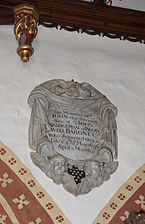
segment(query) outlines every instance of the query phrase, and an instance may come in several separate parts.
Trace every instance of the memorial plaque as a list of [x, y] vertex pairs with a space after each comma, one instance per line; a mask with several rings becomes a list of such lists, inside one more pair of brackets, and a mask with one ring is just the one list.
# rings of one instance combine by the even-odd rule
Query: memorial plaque
[[99, 121], [95, 120], [90, 114], [86, 115], [74, 113], [67, 110], [58, 110], [51, 113], [48, 117], [48, 119], [51, 124], [51, 132], [48, 133], [48, 137], [52, 143], [56, 151], [60, 154], [61, 154], [67, 158], [75, 160], [81, 160], [90, 159], [97, 155], [98, 149], [100, 148], [101, 142], [97, 137], [99, 133], [100, 125], [99, 126]]
[[80, 83], [72, 81], [66, 81], [57, 79], [45, 82], [35, 88], [30, 95], [28, 101], [32, 108], [29, 129], [29, 146], [35, 151], [31, 153], [32, 161], [44, 171], [48, 177], [52, 178], [55, 183], [63, 185], [66, 190], [76, 196], [87, 193], [95, 187], [99, 187], [103, 182], [109, 179], [111, 174], [116, 170], [118, 165], [117, 156], [117, 130], [115, 117], [117, 114], [117, 108], [101, 93], [88, 83]]

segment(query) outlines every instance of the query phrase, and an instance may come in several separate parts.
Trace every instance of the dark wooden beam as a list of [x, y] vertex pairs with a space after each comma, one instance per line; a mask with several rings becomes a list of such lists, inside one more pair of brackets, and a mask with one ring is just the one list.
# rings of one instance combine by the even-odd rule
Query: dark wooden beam
[[126, 39], [130, 41], [138, 42], [144, 42], [145, 38], [145, 12], [128, 9], [120, 8], [118, 7], [108, 6], [105, 4], [106, 0], [96, 0], [94, 3], [74, 0], [25, 0], [27, 1], [19, 0], [0, 0], [0, 25], [12, 25], [14, 22], [14, 15], [13, 11], [16, 6], [20, 4], [25, 3], [35, 6], [38, 11], [39, 15], [39, 24], [49, 28], [54, 27], [64, 29], [70, 31], [74, 31], [83, 32], [94, 35], [97, 34], [101, 36], [106, 36], [112, 38], [119, 38], [123, 40]]

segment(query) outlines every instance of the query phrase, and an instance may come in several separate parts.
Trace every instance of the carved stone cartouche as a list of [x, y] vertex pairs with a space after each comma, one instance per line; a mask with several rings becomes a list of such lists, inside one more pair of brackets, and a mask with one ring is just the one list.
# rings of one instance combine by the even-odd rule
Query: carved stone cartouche
[[76, 196], [90, 192], [93, 188], [98, 187], [110, 178], [110, 175], [117, 169], [118, 161], [115, 161], [118, 155], [117, 136], [117, 129], [115, 117], [117, 114], [117, 108], [101, 93], [88, 83], [80, 83], [72, 81], [66, 81], [59, 79], [58, 79], [45, 82], [35, 88], [31, 93], [29, 97], [28, 102], [32, 108], [29, 129], [29, 142], [30, 148], [34, 150], [31, 154], [32, 161], [36, 165], [49, 177], [57, 184], [62, 184], [66, 190]]
[[124, 224], [145, 224], [145, 213], [143, 210], [139, 212], [135, 211], [132, 211], [129, 215], [129, 216], [124, 222]]

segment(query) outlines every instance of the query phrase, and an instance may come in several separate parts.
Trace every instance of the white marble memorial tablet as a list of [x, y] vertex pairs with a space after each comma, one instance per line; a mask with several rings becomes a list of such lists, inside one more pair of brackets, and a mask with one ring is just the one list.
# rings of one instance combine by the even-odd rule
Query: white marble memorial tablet
[[116, 170], [118, 165], [117, 158], [117, 130], [115, 117], [117, 114], [117, 109], [106, 97], [93, 87], [87, 83], [79, 83], [72, 81], [57, 80], [48, 81], [36, 87], [30, 94], [28, 101], [32, 108], [29, 130], [29, 145], [35, 151], [31, 153], [31, 157], [35, 165], [39, 166], [55, 183], [63, 185], [65, 189], [74, 195], [86, 194], [94, 188], [100, 186], [104, 181], [108, 180], [111, 174]]
[[82, 160], [91, 159], [97, 155], [99, 147], [100, 149], [101, 142], [98, 138], [100, 128], [99, 121], [88, 114], [84, 115], [84, 114], [70, 112], [67, 110], [58, 110], [51, 113], [48, 117], [48, 119], [51, 124], [51, 132], [48, 133], [48, 138], [52, 142], [53, 146], [54, 149], [60, 154], [67, 158], [75, 160]]

